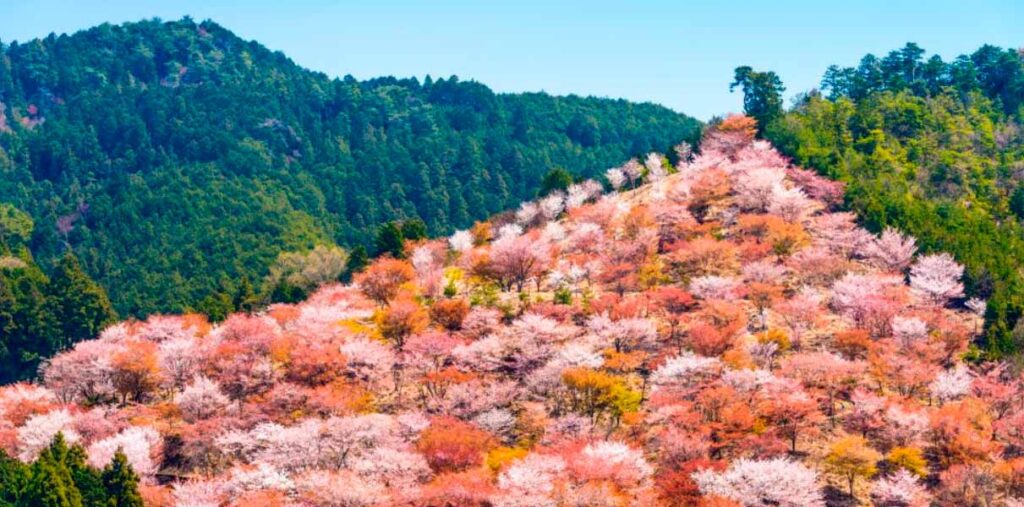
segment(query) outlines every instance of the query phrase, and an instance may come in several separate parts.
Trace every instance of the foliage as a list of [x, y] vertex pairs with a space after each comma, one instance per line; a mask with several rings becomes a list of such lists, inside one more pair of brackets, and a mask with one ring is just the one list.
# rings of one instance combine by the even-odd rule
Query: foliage
[[860, 216], [866, 227], [877, 232], [892, 225], [916, 237], [918, 247], [925, 252], [948, 251], [965, 267], [966, 294], [988, 300], [985, 347], [995, 357], [1014, 352], [1020, 347], [1011, 334], [1024, 309], [1024, 279], [1018, 268], [1024, 256], [1024, 230], [1014, 209], [1019, 208], [1024, 140], [1021, 123], [1024, 92], [1024, 59], [1018, 51], [987, 46], [945, 63], [937, 55], [924, 60], [924, 51], [913, 43], [882, 58], [867, 54], [856, 68], [829, 67], [821, 86], [826, 93], [806, 93], [788, 113], [764, 126], [764, 136], [799, 163], [847, 184], [846, 205]]
[[[375, 259], [350, 285], [326, 283], [298, 302], [233, 313], [219, 323], [196, 315], [156, 315], [107, 327], [50, 359], [43, 368], [40, 383], [0, 386], [0, 447], [19, 460], [0, 460], [0, 482], [75, 502], [67, 486], [75, 481], [83, 505], [115, 488], [123, 504], [200, 505], [463, 505], [525, 507], [562, 505], [684, 505], [823, 507], [840, 499], [834, 485], [881, 505], [1013, 505], [1024, 494], [1024, 379], [1010, 364], [964, 360], [969, 340], [979, 332], [981, 300], [963, 308], [951, 294], [959, 291], [959, 264], [935, 251], [915, 251], [919, 239], [894, 229], [875, 237], [839, 208], [838, 188], [791, 165], [770, 144], [755, 139], [750, 118], [730, 117], [708, 134], [700, 152], [661, 176], [639, 173], [636, 187], [602, 194], [567, 188], [445, 238], [403, 240], [404, 259]], [[47, 449], [57, 434], [80, 447], [88, 474], [43, 467], [31, 482], [29, 465], [51, 454]], [[667, 267], [641, 284], [639, 275], [647, 264]], [[786, 230], [788, 248], [774, 248], [772, 236]], [[522, 255], [519, 261], [495, 263], [494, 254]], [[563, 304], [553, 302], [557, 290], [573, 295]]]
[[835, 473], [845, 478], [848, 482], [850, 496], [854, 495], [854, 482], [857, 477], [871, 478], [877, 471], [876, 463], [883, 457], [880, 453], [870, 447], [864, 437], [854, 435], [841, 438], [832, 444], [825, 459], [827, 466]]
[[770, 71], [764, 72], [754, 71], [750, 66], [742, 66], [735, 69], [734, 80], [730, 85], [730, 92], [739, 86], [742, 90], [744, 97], [744, 112], [750, 117], [756, 120], [760, 129], [769, 124], [783, 113], [782, 94], [785, 90], [781, 80], [775, 73]]
[[[372, 248], [375, 229], [389, 221], [424, 224], [420, 232], [443, 233], [509, 208], [535, 195], [546, 172], [559, 166], [578, 176], [595, 176], [617, 162], [698, 135], [699, 122], [663, 107], [601, 98], [555, 97], [543, 93], [499, 94], [481, 84], [452, 77], [442, 79], [382, 77], [361, 82], [350, 76], [332, 78], [300, 67], [282, 54], [241, 38], [213, 22], [151, 20], [120, 25], [105, 24], [82, 32], [0, 45], [0, 107], [7, 119], [0, 131], [0, 201], [25, 210], [37, 226], [31, 249], [45, 270], [56, 264], [69, 244], [88, 273], [110, 292], [113, 305], [121, 314], [135, 316], [200, 308], [200, 301], [218, 293], [233, 294], [241, 276], [260, 282], [281, 252], [307, 252], [316, 245]], [[23, 234], [25, 217], [12, 216], [0, 207], [2, 236]]]
[[[76, 258], [70, 252], [63, 257], [50, 277], [46, 275], [21, 243], [12, 242], [7, 244], [0, 243], [0, 382], [6, 383], [34, 376], [41, 361], [55, 353], [81, 340], [94, 337], [116, 317], [104, 290], [83, 272]], [[13, 256], [4, 256], [4, 252], [18, 252]]]
[[303, 253], [293, 252], [281, 253], [271, 266], [265, 285], [271, 293], [271, 300], [275, 302], [288, 302], [292, 303], [305, 299], [316, 288], [327, 283], [338, 281], [348, 263], [348, 254], [341, 248], [334, 246], [319, 245], [308, 252]]

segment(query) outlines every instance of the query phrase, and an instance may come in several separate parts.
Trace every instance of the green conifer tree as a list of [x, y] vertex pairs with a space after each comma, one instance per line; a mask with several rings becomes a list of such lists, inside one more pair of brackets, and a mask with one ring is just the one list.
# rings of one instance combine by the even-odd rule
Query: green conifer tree
[[382, 255], [389, 254], [396, 258], [402, 258], [404, 255], [403, 246], [404, 248], [404, 236], [398, 224], [392, 221], [381, 226], [378, 230], [375, 243], [376, 249], [376, 255]]
[[51, 278], [49, 290], [53, 313], [59, 328], [60, 333], [53, 345], [56, 351], [79, 341], [95, 337], [105, 326], [116, 320], [116, 314], [103, 288], [91, 279], [82, 269], [76, 257], [70, 251], [61, 260]]
[[133, 470], [124, 453], [118, 450], [115, 454], [111, 463], [105, 467], [102, 473], [102, 480], [108, 496], [108, 506], [113, 507], [143, 507], [143, 502], [138, 491], [139, 478]]
[[36, 461], [32, 464], [30, 478], [23, 494], [19, 500], [21, 506], [44, 507], [84, 507], [81, 494], [74, 482], [66, 462], [69, 450], [62, 434], [58, 433], [49, 447], [41, 452]]

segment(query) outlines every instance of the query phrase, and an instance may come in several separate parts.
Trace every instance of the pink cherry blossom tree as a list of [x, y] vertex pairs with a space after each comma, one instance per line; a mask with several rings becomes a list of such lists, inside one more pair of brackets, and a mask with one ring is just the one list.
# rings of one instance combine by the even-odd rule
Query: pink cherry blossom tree
[[961, 297], [964, 293], [964, 288], [960, 280], [964, 270], [963, 266], [958, 263], [947, 252], [929, 255], [921, 256], [911, 268], [910, 281], [911, 288], [916, 292], [926, 297], [934, 303], [940, 305], [944, 304], [950, 299]]
[[725, 472], [705, 470], [694, 473], [693, 477], [704, 495], [717, 495], [731, 499], [747, 507], [758, 507], [766, 505], [774, 505], [782, 507], [824, 507], [825, 501], [817, 483], [817, 473], [803, 464], [784, 458], [778, 458], [767, 460], [753, 460], [741, 458], [732, 462]]

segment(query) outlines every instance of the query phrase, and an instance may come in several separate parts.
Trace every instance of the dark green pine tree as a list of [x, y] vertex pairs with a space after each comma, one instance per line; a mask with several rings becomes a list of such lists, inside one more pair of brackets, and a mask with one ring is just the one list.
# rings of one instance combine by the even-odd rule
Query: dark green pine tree
[[87, 464], [87, 456], [84, 448], [77, 444], [70, 447], [65, 456], [65, 465], [69, 471], [73, 482], [80, 493], [84, 507], [104, 507], [108, 506], [107, 493], [99, 471]]
[[32, 465], [29, 479], [23, 494], [19, 500], [19, 505], [27, 507], [84, 507], [81, 494], [74, 481], [66, 462], [69, 450], [62, 434], [58, 433], [50, 447], [42, 451], [37, 459]]
[[0, 269], [0, 343], [0, 383], [6, 383], [33, 376], [40, 360], [52, 354], [56, 323], [48, 300], [47, 291], [48, 281], [38, 266], [31, 262], [31, 257], [25, 257], [24, 267], [13, 269]]
[[1018, 186], [1012, 193], [1010, 198], [1009, 205], [1011, 211], [1020, 219], [1024, 220], [1024, 186]]
[[242, 275], [235, 291], [233, 303], [236, 311], [251, 312], [259, 308], [261, 302], [248, 275]]
[[742, 88], [744, 99], [744, 112], [757, 120], [759, 134], [764, 132], [771, 122], [783, 115], [783, 101], [782, 92], [786, 91], [781, 80], [776, 73], [771, 71], [761, 72], [754, 71], [750, 66], [742, 66], [735, 69], [734, 80], [730, 85], [730, 92], [734, 90], [737, 86]]
[[209, 318], [211, 322], [220, 322], [226, 319], [227, 317], [234, 309], [231, 296], [223, 291], [219, 290], [202, 299], [196, 307], [196, 311], [205, 315]]
[[30, 477], [30, 468], [19, 461], [7, 455], [5, 451], [0, 448], [0, 507], [14, 507], [18, 505], [20, 497], [26, 486]]
[[538, 192], [539, 196], [544, 196], [556, 190], [565, 190], [572, 184], [573, 180], [572, 174], [562, 168], [556, 167], [548, 171], [544, 176], [541, 183], [541, 187]]
[[144, 505], [138, 490], [139, 478], [132, 468], [123, 452], [119, 449], [115, 454], [112, 462], [105, 467], [102, 473], [102, 481], [108, 497], [107, 505], [111, 507], [140, 507]]
[[404, 255], [403, 246], [404, 248], [404, 236], [398, 224], [393, 221], [383, 224], [378, 230], [375, 243], [376, 255], [384, 255], [388, 254], [396, 258], [402, 258]]
[[19, 329], [19, 323], [16, 319], [16, 308], [17, 302], [5, 277], [0, 277], [0, 338], [0, 364], [7, 366], [12, 351], [8, 339]]
[[104, 290], [83, 271], [77, 259], [72, 253], [68, 252], [58, 264], [50, 280], [49, 293], [55, 319], [59, 327], [59, 334], [53, 347], [58, 350], [85, 339], [93, 338], [107, 325], [116, 320], [117, 316]]
[[342, 276], [342, 281], [347, 282], [351, 281], [353, 275], [363, 269], [369, 262], [368, 254], [366, 249], [363, 245], [358, 245], [351, 250], [346, 266], [346, 268]]
[[274, 285], [270, 293], [270, 301], [274, 303], [285, 303], [292, 304], [300, 302], [308, 296], [308, 292], [303, 288], [288, 282], [287, 279], [282, 279]]
[[405, 240], [410, 240], [414, 241], [427, 238], [428, 234], [427, 226], [423, 220], [418, 218], [402, 221], [400, 228], [402, 236]]

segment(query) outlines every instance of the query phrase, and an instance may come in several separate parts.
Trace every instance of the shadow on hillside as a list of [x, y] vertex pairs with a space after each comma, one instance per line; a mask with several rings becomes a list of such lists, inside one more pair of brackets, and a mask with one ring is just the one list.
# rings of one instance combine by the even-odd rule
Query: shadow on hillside
[[855, 498], [850, 496], [846, 490], [841, 489], [830, 485], [825, 487], [823, 491], [827, 507], [856, 507], [861, 504]]

